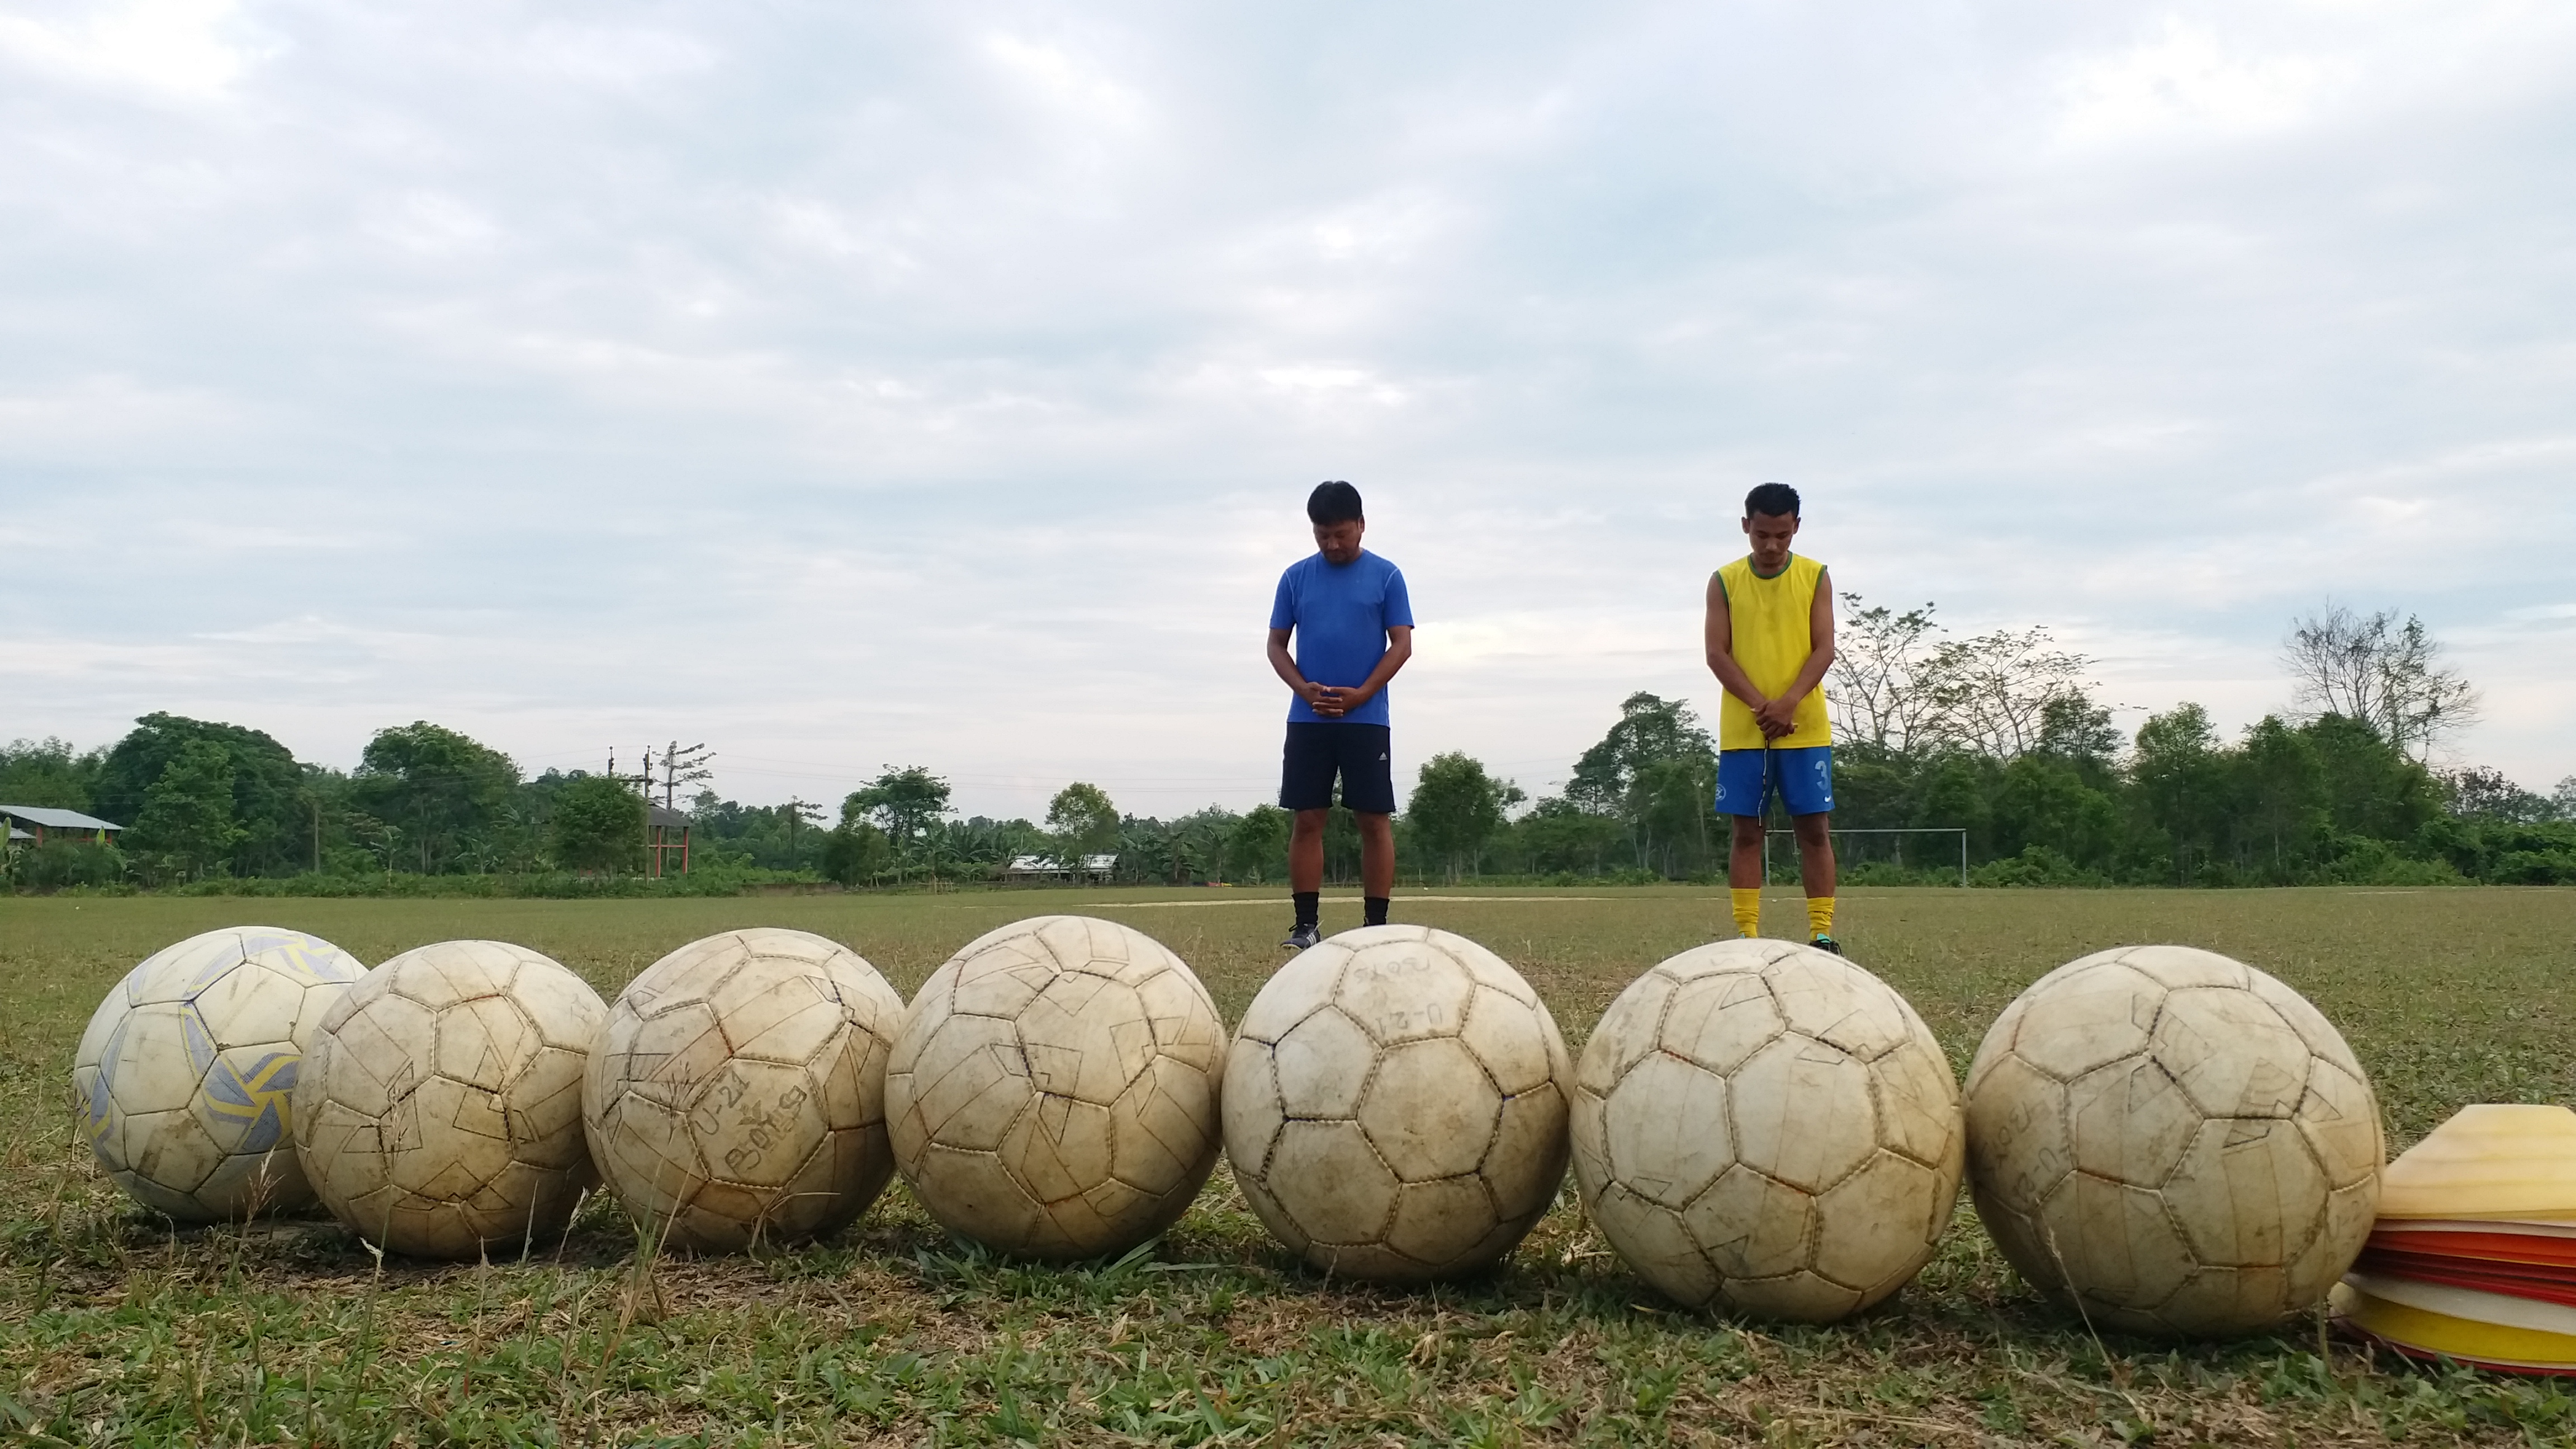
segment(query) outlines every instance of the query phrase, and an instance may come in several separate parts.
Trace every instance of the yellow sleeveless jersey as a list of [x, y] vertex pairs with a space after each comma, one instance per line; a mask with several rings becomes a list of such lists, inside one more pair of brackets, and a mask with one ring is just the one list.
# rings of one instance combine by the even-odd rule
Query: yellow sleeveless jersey
[[[1757, 688], [1768, 698], [1787, 690], [1812, 654], [1812, 609], [1825, 569], [1820, 562], [1792, 553], [1784, 570], [1768, 579], [1755, 575], [1749, 557], [1736, 559], [1717, 569], [1730, 617], [1733, 655]], [[1720, 705], [1720, 750], [1824, 747], [1832, 742], [1822, 683], [1800, 700], [1793, 713], [1794, 731], [1766, 742], [1749, 706], [1728, 692]]]

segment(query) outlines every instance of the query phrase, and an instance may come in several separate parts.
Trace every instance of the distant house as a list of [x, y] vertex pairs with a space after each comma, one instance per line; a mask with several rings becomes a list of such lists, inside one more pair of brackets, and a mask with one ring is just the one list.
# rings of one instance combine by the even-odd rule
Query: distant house
[[1003, 870], [1000, 878], [1004, 884], [1074, 883], [1105, 884], [1112, 879], [1117, 858], [1115, 854], [1087, 855], [1079, 868], [1069, 867], [1049, 857], [1026, 855], [1014, 858]]
[[77, 812], [54, 808], [0, 804], [0, 821], [5, 821], [7, 846], [13, 849], [28, 845], [41, 845], [51, 840], [69, 840], [104, 844], [125, 827]]

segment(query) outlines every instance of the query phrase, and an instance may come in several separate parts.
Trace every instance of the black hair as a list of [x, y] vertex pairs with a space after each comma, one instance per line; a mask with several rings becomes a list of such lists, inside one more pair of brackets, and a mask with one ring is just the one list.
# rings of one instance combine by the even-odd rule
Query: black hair
[[1346, 481], [1327, 481], [1317, 485], [1310, 496], [1306, 507], [1311, 523], [1321, 526], [1364, 518], [1361, 497], [1358, 490]]
[[1800, 511], [1800, 496], [1794, 488], [1778, 482], [1764, 482], [1750, 491], [1745, 500], [1745, 513], [1748, 518], [1756, 514], [1797, 518]]

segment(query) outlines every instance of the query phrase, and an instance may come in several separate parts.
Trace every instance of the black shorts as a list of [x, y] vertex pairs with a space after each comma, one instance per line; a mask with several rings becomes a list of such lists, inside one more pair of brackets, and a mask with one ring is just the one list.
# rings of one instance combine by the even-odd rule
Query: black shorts
[[1356, 813], [1392, 815], [1395, 809], [1388, 726], [1356, 723], [1290, 722], [1286, 727], [1280, 807], [1292, 811], [1325, 809], [1333, 804], [1333, 784], [1338, 773], [1342, 791], [1341, 804]]

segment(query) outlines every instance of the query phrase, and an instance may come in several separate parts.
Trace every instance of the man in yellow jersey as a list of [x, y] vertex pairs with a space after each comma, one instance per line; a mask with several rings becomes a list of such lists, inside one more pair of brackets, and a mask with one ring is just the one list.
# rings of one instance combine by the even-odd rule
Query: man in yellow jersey
[[1715, 810], [1733, 818], [1729, 876], [1733, 917], [1743, 937], [1758, 936], [1765, 810], [1775, 790], [1793, 820], [1806, 895], [1812, 945], [1841, 954], [1831, 933], [1837, 875], [1829, 828], [1832, 805], [1831, 734], [1821, 683], [1835, 656], [1832, 595], [1824, 565], [1789, 549], [1799, 527], [1800, 498], [1794, 489], [1772, 481], [1748, 493], [1742, 526], [1752, 549], [1749, 556], [1718, 568], [1707, 587], [1705, 658], [1723, 687]]

